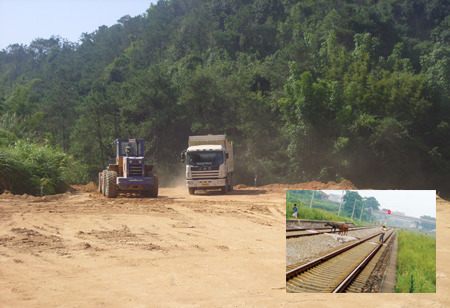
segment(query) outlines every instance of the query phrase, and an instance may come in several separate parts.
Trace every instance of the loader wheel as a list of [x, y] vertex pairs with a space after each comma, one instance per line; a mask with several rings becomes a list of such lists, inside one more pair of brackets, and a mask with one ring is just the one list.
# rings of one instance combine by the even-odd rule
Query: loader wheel
[[107, 176], [108, 170], [104, 170], [102, 173], [102, 193], [105, 197], [106, 196], [106, 192], [107, 180]]
[[98, 178], [98, 192], [102, 193], [103, 178], [102, 174], [104, 173], [100, 172], [99, 171]]
[[148, 197], [155, 198], [157, 198], [158, 194], [158, 178], [156, 174], [153, 174], [153, 184], [149, 190], [145, 191], [144, 190], [144, 195]]
[[105, 192], [105, 196], [109, 198], [116, 198], [118, 194], [118, 187], [116, 183], [117, 173], [118, 172], [112, 171], [107, 171], [107, 182]]
[[187, 188], [189, 189], [189, 193], [190, 195], [194, 195], [195, 194], [195, 190], [197, 189], [194, 188]]

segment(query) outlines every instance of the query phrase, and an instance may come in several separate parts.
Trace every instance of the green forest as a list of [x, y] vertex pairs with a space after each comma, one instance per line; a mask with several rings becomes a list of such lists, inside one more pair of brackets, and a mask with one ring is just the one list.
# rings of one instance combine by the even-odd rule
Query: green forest
[[161, 0], [137, 17], [124, 16], [111, 27], [101, 26], [94, 32], [80, 34], [80, 42], [71, 42], [56, 36], [36, 39], [28, 45], [13, 44], [0, 52], [0, 189], [37, 194], [43, 189], [49, 193], [61, 191], [66, 184], [94, 181], [113, 153], [112, 141], [117, 138], [139, 138], [147, 140], [147, 158], [155, 165], [163, 186], [184, 171], [178, 155], [187, 147], [188, 135], [226, 133], [235, 146], [235, 183], [252, 184], [253, 170], [257, 167], [259, 184], [351, 180], [358, 188], [435, 189], [442, 195], [449, 195], [450, 158], [450, 3], [446, 0], [302, 0]]

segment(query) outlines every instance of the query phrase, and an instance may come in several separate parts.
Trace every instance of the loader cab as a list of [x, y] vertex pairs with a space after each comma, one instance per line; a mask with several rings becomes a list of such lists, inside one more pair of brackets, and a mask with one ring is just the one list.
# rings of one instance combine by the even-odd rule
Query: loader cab
[[157, 197], [158, 193], [158, 180], [156, 175], [153, 171], [153, 165], [146, 164], [144, 140], [140, 139], [116, 139], [113, 143], [113, 147], [116, 157], [113, 163], [110, 162], [106, 169], [99, 173], [99, 191], [109, 198], [115, 198], [119, 192], [134, 192], [146, 196]]
[[140, 139], [116, 139], [113, 144], [114, 149], [116, 153], [116, 157], [111, 160], [114, 160], [112, 165], [110, 161], [110, 169], [116, 171], [120, 177], [126, 174], [128, 157], [130, 158], [137, 157], [144, 157], [144, 153], [145, 149], [144, 144], [144, 140]]
[[143, 157], [145, 149], [144, 144], [144, 140], [138, 139], [117, 139], [114, 143], [117, 158], [122, 157]]

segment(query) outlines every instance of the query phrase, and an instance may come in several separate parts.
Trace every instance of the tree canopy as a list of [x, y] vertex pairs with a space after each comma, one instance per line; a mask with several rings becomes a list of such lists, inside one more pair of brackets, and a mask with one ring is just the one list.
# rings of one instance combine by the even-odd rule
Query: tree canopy
[[111, 142], [117, 138], [143, 138], [148, 142], [147, 155], [156, 164], [163, 181], [168, 181], [180, 170], [179, 154], [187, 145], [188, 135], [226, 133], [235, 145], [236, 182], [251, 184], [254, 167], [258, 169], [260, 183], [288, 183], [315, 180], [326, 181], [348, 179], [361, 188], [437, 189], [441, 193], [449, 193], [448, 179], [450, 174], [450, 14], [450, 4], [443, 0], [374, 1], [288, 0], [166, 0], [153, 5], [139, 17], [124, 16], [112, 27], [102, 26], [92, 33], [83, 33], [80, 42], [73, 43], [54, 36], [47, 39], [37, 38], [28, 46], [15, 43], [0, 52], [0, 128], [20, 138], [42, 143], [50, 139], [63, 150], [87, 166], [88, 176], [93, 179], [112, 153]]

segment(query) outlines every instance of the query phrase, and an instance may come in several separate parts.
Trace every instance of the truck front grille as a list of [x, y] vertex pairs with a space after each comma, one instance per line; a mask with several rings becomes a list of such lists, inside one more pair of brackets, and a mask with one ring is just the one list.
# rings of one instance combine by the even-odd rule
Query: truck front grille
[[209, 170], [207, 171], [191, 171], [192, 179], [214, 179], [219, 178], [219, 171], [217, 170]]

